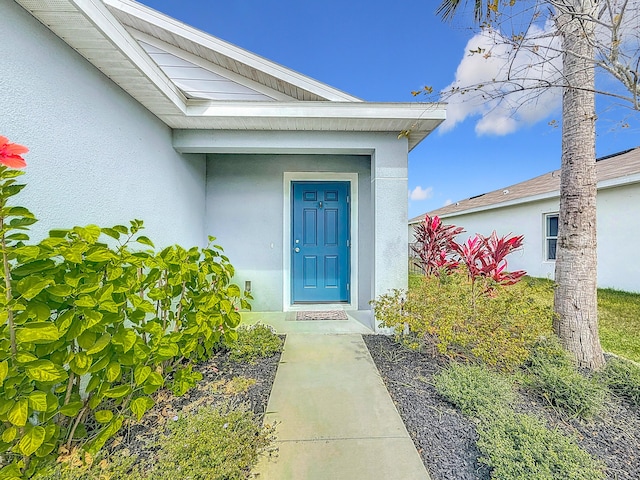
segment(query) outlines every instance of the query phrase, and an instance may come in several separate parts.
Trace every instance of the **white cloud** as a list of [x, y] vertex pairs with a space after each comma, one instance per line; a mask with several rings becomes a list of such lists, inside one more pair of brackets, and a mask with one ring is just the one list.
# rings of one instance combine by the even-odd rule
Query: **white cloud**
[[446, 199], [443, 205], [443, 207], [446, 206], [453, 204], [453, 201], [451, 199], [447, 199], [447, 201]]
[[409, 197], [411, 200], [418, 201], [425, 200], [431, 198], [433, 195], [433, 187], [428, 187], [423, 189], [421, 186], [417, 186], [409, 193]]
[[[438, 130], [442, 133], [450, 130], [468, 117], [481, 117], [476, 124], [475, 130], [478, 135], [506, 135], [524, 126], [535, 123], [549, 116], [560, 105], [561, 97], [558, 88], [531, 89], [536, 85], [559, 78], [561, 59], [557, 54], [559, 41], [553, 34], [553, 24], [548, 24], [541, 27], [532, 26], [529, 31], [529, 39], [526, 43], [530, 48], [523, 47], [515, 51], [506, 43], [501, 33], [494, 30], [485, 30], [473, 37], [466, 46], [465, 53], [457, 69], [454, 82], [444, 89], [442, 100], [448, 102], [447, 119]], [[542, 55], [549, 60], [543, 62]]]

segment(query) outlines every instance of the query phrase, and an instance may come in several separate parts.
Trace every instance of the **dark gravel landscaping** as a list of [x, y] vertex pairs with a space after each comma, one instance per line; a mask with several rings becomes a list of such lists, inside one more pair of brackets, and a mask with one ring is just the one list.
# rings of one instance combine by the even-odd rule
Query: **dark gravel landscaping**
[[[364, 340], [411, 436], [433, 480], [445, 480], [490, 479], [490, 469], [477, 461], [479, 452], [475, 445], [477, 438], [474, 422], [463, 415], [437, 393], [433, 385], [433, 375], [446, 366], [446, 360], [411, 351], [394, 342], [392, 338], [379, 335], [364, 335]], [[590, 423], [569, 417], [546, 404], [544, 400], [527, 392], [520, 392], [520, 401], [515, 407], [517, 411], [532, 413], [546, 421], [549, 427], [574, 435], [581, 447], [605, 464], [607, 478], [613, 480], [640, 480], [640, 410], [626, 402], [612, 397], [603, 413]]]

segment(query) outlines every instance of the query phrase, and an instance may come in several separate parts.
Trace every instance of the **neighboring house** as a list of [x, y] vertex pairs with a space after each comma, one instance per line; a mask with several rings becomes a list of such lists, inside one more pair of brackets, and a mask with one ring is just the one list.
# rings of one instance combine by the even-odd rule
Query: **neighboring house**
[[137, 218], [145, 220], [146, 233], [159, 247], [177, 242], [186, 246], [206, 244], [207, 235], [215, 235], [237, 270], [235, 282], [252, 287], [254, 311], [285, 311], [301, 305], [337, 303], [347, 309], [370, 311], [369, 301], [387, 290], [406, 286], [407, 158], [408, 153], [445, 119], [444, 105], [411, 103], [368, 103], [211, 36], [130, 0], [10, 0], [0, 2], [2, 24], [0, 94], [1, 105], [0, 134], [29, 147], [25, 180], [29, 184], [19, 199], [41, 219], [32, 230], [35, 241], [52, 229], [92, 223], [109, 226]]
[[[488, 235], [495, 229], [499, 235], [512, 233], [525, 236], [523, 249], [508, 256], [509, 270], [525, 269], [531, 276], [554, 278], [558, 224], [560, 169], [524, 182], [454, 203], [429, 213], [430, 217], [438, 215], [446, 224], [454, 224], [465, 228], [465, 236], [477, 233]], [[640, 257], [637, 252], [637, 244], [640, 237], [640, 147], [597, 159], [597, 181], [598, 286], [605, 288], [612, 288], [640, 293]], [[423, 219], [424, 215], [409, 220], [410, 236], [413, 231], [413, 226]]]

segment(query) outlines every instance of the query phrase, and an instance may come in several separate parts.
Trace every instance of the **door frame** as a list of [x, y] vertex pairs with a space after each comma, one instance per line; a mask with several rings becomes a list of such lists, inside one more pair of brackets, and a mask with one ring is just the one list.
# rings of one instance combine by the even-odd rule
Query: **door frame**
[[292, 205], [291, 198], [292, 182], [301, 181], [316, 181], [320, 182], [337, 181], [350, 181], [350, 200], [349, 204], [350, 216], [350, 276], [349, 303], [336, 303], [334, 308], [357, 310], [358, 298], [358, 173], [322, 172], [284, 172], [283, 195], [283, 311], [323, 309], [331, 309], [333, 304], [322, 303], [318, 304], [303, 304], [293, 305], [291, 297], [291, 269], [292, 265], [291, 258], [293, 251], [291, 247]]

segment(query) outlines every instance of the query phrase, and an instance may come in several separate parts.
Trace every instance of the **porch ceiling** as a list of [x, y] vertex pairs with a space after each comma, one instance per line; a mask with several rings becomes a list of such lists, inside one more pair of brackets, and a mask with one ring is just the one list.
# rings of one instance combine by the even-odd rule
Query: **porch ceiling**
[[[446, 118], [444, 104], [396, 103], [368, 103], [197, 30], [130, 0], [15, 0], [54, 33], [171, 128], [190, 129], [307, 131], [406, 132], [410, 151]], [[134, 29], [173, 45], [242, 76], [291, 97], [290, 101], [261, 102], [245, 101], [213, 101], [189, 99], [158, 66], [133, 36]]]

